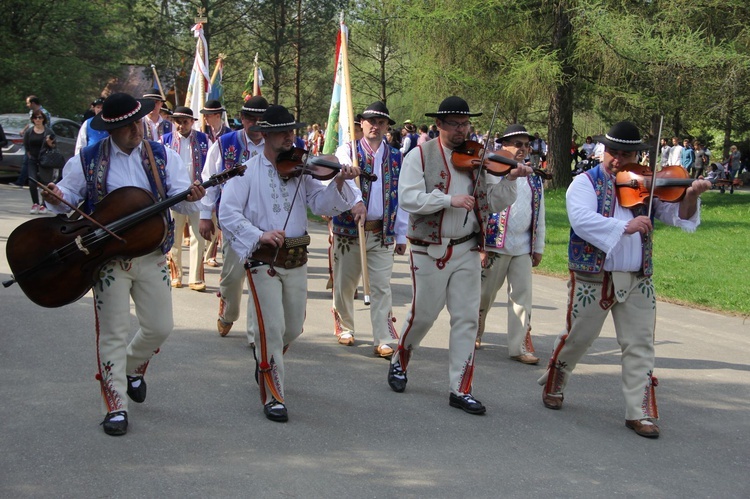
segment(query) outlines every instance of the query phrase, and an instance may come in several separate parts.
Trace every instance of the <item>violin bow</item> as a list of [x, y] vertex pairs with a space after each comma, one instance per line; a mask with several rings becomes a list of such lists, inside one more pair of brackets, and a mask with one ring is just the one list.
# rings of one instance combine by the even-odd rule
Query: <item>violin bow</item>
[[656, 182], [656, 171], [657, 165], [656, 161], [660, 160], [659, 159], [660, 154], [660, 144], [662, 132], [663, 122], [663, 114], [660, 117], [660, 124], [658, 133], [656, 146], [654, 158], [654, 167], [652, 171], [652, 182], [647, 215], [650, 219], [651, 217], [652, 211], [655, 192]]
[[116, 239], [126, 244], [127, 241], [113, 232], [105, 226], [101, 224], [97, 221], [75, 206], [56, 194], [46, 186], [35, 179], [31, 179], [45, 192], [52, 196], [92, 223], [103, 230]]
[[[480, 164], [474, 184], [472, 195], [475, 198], [478, 186], [484, 164], [488, 151], [486, 140], [485, 141], [483, 151]], [[499, 107], [499, 102], [497, 102], [495, 106], [492, 119], [488, 130], [487, 137], [491, 137], [492, 130], [494, 125]], [[463, 224], [465, 226], [468, 220], [469, 212], [472, 210], [467, 210], [465, 218]]]

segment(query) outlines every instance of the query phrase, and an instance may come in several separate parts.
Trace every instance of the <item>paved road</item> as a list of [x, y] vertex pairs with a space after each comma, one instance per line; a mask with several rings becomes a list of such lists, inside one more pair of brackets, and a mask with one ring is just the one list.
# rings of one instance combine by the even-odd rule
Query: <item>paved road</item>
[[[0, 290], [0, 449], [0, 497], [438, 497], [750, 497], [750, 367], [750, 324], [738, 318], [659, 303], [657, 360], [662, 437], [656, 441], [640, 438], [624, 427], [618, 349], [611, 322], [575, 372], [561, 412], [544, 409], [537, 380], [544, 368], [519, 364], [507, 358], [504, 298], [491, 310], [485, 348], [478, 352], [475, 394], [488, 408], [487, 416], [470, 416], [447, 405], [447, 361], [448, 315], [443, 313], [410, 365], [408, 389], [403, 395], [392, 392], [386, 384], [387, 361], [371, 357], [367, 308], [359, 302], [356, 318], [363, 331], [354, 347], [341, 347], [333, 339], [326, 271], [324, 226], [313, 225], [309, 270], [309, 297], [305, 332], [288, 353], [287, 392], [290, 421], [283, 425], [265, 420], [253, 378], [254, 363], [241, 330], [221, 339], [215, 330], [218, 270], [208, 269], [209, 293], [173, 290], [175, 331], [148, 368], [149, 398], [143, 405], [131, 404], [129, 433], [126, 437], [112, 438], [101, 432], [91, 295], [61, 309], [45, 309], [32, 304], [16, 286]], [[562, 279], [535, 276], [534, 334], [537, 352], [548, 360], [555, 336], [563, 324], [566, 290]], [[0, 247], [16, 226], [30, 218], [28, 192], [0, 185]], [[402, 325], [411, 292], [407, 263], [398, 257], [393, 276], [394, 312]], [[0, 276], [4, 281], [10, 272], [5, 259], [0, 257]]]

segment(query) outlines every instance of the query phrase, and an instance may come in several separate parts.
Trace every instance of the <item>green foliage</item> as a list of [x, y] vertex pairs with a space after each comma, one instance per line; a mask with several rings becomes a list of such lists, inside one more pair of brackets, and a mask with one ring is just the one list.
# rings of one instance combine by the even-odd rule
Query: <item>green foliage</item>
[[52, 114], [72, 118], [88, 109], [88, 105], [100, 92], [109, 77], [116, 72], [118, 62], [123, 56], [121, 45], [123, 39], [117, 20], [127, 20], [128, 12], [123, 3], [111, 5], [104, 1], [64, 0], [42, 2], [38, 0], [10, 0], [4, 4], [4, 14], [0, 19], [0, 46], [4, 47], [0, 55], [0, 89], [0, 112], [25, 112], [24, 98], [31, 93], [39, 96], [42, 103]]

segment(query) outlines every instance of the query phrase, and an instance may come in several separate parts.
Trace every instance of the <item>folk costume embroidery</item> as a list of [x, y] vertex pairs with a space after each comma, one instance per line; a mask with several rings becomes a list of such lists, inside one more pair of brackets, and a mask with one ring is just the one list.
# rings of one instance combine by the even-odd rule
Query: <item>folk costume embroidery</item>
[[[87, 186], [87, 195], [83, 210], [88, 214], [93, 212], [96, 204], [102, 200], [107, 194], [106, 183], [110, 160], [111, 140], [104, 140], [82, 149], [80, 154], [83, 172]], [[166, 174], [166, 151], [164, 146], [157, 142], [148, 141], [153, 152], [160, 183], [166, 188], [167, 183]], [[147, 176], [152, 193], [158, 201], [163, 201], [156, 183], [146, 149], [142, 144], [140, 147], [141, 163]], [[161, 249], [164, 254], [170, 251], [174, 241], [174, 223], [167, 209], [168, 231], [167, 236], [162, 244]]]

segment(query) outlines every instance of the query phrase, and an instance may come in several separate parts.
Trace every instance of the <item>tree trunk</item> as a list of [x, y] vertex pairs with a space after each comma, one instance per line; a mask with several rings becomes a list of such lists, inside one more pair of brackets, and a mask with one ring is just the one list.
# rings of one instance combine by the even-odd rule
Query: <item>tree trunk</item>
[[570, 149], [573, 127], [573, 87], [572, 82], [575, 71], [571, 62], [574, 41], [572, 36], [573, 28], [568, 13], [568, 0], [559, 0], [555, 7], [552, 41], [552, 50], [556, 52], [563, 70], [563, 78], [562, 83], [558, 85], [550, 99], [548, 119], [548, 144], [547, 167], [553, 175], [552, 188], [568, 187], [572, 178]]
[[296, 40], [295, 41], [295, 76], [294, 81], [295, 103], [295, 115], [297, 123], [301, 121], [301, 57], [302, 35], [302, 0], [297, 0]]

